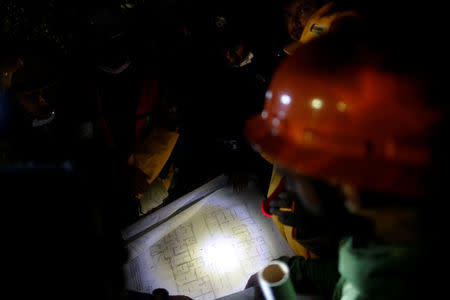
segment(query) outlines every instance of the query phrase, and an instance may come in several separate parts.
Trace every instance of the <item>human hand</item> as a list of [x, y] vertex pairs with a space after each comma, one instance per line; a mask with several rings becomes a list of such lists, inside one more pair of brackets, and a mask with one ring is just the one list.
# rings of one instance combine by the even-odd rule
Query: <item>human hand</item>
[[295, 194], [285, 191], [278, 194], [269, 204], [269, 212], [274, 215], [278, 217], [278, 219], [282, 224], [290, 226], [296, 226], [296, 221], [295, 210], [293, 211], [292, 209], [295, 204]]
[[245, 289], [254, 288], [254, 299], [257, 300], [263, 300], [264, 298], [262, 291], [259, 285], [257, 274], [258, 273], [256, 273], [252, 275], [247, 282]]
[[190, 297], [182, 295], [169, 295], [168, 291], [162, 288], [157, 288], [159, 289], [155, 289], [152, 294], [154, 300], [193, 300]]
[[294, 227], [296, 234], [295, 238], [299, 240], [303, 240], [319, 236], [324, 233], [325, 223], [321, 216], [317, 216], [310, 213], [302, 206], [301, 201], [294, 192], [285, 191], [287, 192], [282, 192], [274, 199], [269, 203], [270, 213], [278, 217], [279, 222], [285, 225]]

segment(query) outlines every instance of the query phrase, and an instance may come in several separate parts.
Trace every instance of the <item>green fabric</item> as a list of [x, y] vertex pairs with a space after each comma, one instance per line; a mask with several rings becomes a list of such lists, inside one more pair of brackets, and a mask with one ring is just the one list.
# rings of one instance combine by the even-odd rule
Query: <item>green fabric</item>
[[328, 299], [332, 296], [334, 288], [339, 278], [339, 275], [337, 267], [337, 260], [327, 259], [308, 259], [298, 256], [292, 257], [281, 257], [277, 260], [281, 260], [288, 264], [290, 271], [291, 280], [298, 294], [299, 293], [303, 293], [320, 294]]
[[384, 246], [374, 245], [367, 247], [355, 247], [353, 238], [346, 238], [342, 243], [339, 252], [339, 261], [318, 259], [305, 259], [299, 256], [278, 258], [288, 264], [291, 272], [291, 278], [297, 293], [308, 293], [319, 294], [329, 299], [353, 300], [380, 299], [409, 299], [414, 293], [414, 285], [420, 281], [418, 274], [419, 253], [415, 247], [399, 246]]
[[414, 275], [417, 269], [416, 263], [419, 255], [413, 248], [398, 246], [374, 246], [362, 248], [358, 248], [354, 247], [353, 238], [347, 238], [342, 244], [339, 253], [339, 271], [342, 277], [336, 287], [333, 297], [333, 299], [357, 300], [370, 299], [406, 299], [408, 291], [414, 281]]

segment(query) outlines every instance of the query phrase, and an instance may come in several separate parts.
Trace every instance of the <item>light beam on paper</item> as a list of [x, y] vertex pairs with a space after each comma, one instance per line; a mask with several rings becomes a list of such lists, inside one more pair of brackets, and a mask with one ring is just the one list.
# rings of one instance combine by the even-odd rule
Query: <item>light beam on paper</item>
[[216, 272], [223, 274], [227, 273], [231, 273], [239, 269], [240, 265], [239, 258], [242, 251], [237, 242], [233, 237], [227, 236], [216, 236], [212, 238], [205, 241], [203, 249], [204, 249], [204, 258], [206, 265], [213, 266]]

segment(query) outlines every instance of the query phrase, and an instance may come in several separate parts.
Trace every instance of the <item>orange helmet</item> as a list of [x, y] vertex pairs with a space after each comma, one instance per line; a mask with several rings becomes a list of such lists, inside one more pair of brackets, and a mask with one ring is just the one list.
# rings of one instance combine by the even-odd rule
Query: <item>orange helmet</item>
[[282, 62], [277, 70], [267, 91], [264, 109], [260, 115], [255, 116], [247, 122], [245, 132], [247, 138], [257, 150], [271, 157], [276, 163], [293, 172], [337, 183], [345, 183], [369, 190], [405, 196], [420, 196], [425, 194], [424, 176], [430, 164], [430, 130], [439, 121], [439, 113], [431, 109], [425, 102], [423, 81], [397, 73], [385, 71], [380, 66], [380, 57], [362, 47], [354, 47], [352, 54], [326, 46], [322, 40], [304, 46]]

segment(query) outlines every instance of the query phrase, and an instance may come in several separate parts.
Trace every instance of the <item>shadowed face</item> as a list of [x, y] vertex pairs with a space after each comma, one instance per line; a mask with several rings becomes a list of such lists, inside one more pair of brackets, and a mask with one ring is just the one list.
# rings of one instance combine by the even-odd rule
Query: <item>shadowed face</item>
[[[297, 198], [297, 203], [301, 203], [303, 208], [313, 215], [321, 215], [325, 217], [329, 220], [341, 220], [333, 216], [344, 216], [348, 218], [349, 215], [357, 216], [370, 222], [373, 226], [374, 233], [380, 241], [391, 243], [398, 243], [411, 242], [417, 239], [420, 232], [420, 220], [418, 217], [417, 203], [419, 203], [419, 199], [404, 197], [378, 192], [363, 190], [351, 184], [339, 184], [315, 179], [297, 174], [284, 170], [280, 172], [286, 176], [286, 190], [294, 192], [290, 194]], [[362, 226], [370, 223], [354, 223]]]
[[47, 87], [39, 88], [34, 90], [16, 91], [16, 98], [18, 102], [21, 106], [30, 116], [39, 120], [49, 118], [51, 114], [56, 101], [56, 89], [53, 85], [52, 87]]
[[235, 65], [239, 63], [248, 53], [246, 52], [248, 52], [243, 45], [237, 45], [235, 46], [230, 48], [225, 51], [225, 56], [228, 61], [231, 65]]

